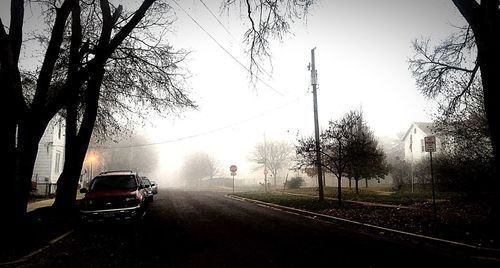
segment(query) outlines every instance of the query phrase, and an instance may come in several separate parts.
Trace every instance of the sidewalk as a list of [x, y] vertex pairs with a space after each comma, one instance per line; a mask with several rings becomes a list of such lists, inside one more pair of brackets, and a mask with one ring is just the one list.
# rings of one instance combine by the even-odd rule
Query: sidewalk
[[[55, 200], [54, 198], [49, 198], [51, 199], [47, 199], [35, 202], [28, 203], [27, 210], [28, 213], [33, 211], [39, 208], [47, 207], [52, 206]], [[83, 198], [84, 194], [82, 194], [78, 192], [76, 198], [76, 200], [79, 200]]]
[[27, 212], [31, 212], [39, 208], [51, 206], [53, 204], [55, 199], [53, 197], [52, 199], [48, 199], [31, 203], [29, 203], [27, 208]]

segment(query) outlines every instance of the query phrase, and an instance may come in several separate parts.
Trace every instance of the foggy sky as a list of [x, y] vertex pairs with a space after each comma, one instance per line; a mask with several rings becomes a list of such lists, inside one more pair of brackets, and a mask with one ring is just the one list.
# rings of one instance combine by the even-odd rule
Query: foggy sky
[[[311, 135], [313, 130], [312, 95], [307, 66], [310, 61], [310, 50], [316, 46], [316, 67], [318, 71], [318, 97], [320, 125], [325, 127], [329, 120], [335, 120], [349, 110], [362, 108], [366, 120], [376, 135], [396, 137], [396, 133], [403, 132], [415, 121], [431, 121], [432, 101], [427, 100], [418, 92], [409, 70], [407, 61], [413, 54], [411, 43], [414, 38], [429, 37], [437, 41], [454, 31], [452, 25], [460, 25], [464, 23], [451, 0], [395, 0], [369, 1], [336, 0], [332, 1], [321, 1], [313, 7], [306, 21], [296, 21], [282, 43], [272, 41], [272, 66], [266, 65], [273, 77], [259, 76], [281, 94], [260, 83], [253, 87], [249, 82], [248, 73], [181, 10], [172, 2], [177, 19], [173, 26], [169, 41], [174, 47], [190, 50], [190, 55], [184, 66], [192, 75], [188, 82], [189, 91], [199, 106], [199, 110], [186, 112], [179, 117], [169, 117], [165, 119], [153, 115], [145, 128], [140, 131], [148, 134], [152, 143], [164, 143], [156, 146], [161, 150], [162, 162], [156, 174], [164, 179], [164, 184], [173, 184], [174, 175], [184, 156], [194, 151], [204, 151], [218, 158], [229, 174], [229, 166], [236, 163], [239, 167], [238, 176], [244, 178], [262, 177], [262, 173], [254, 174], [250, 172], [251, 164], [246, 161], [254, 145], [264, 139], [294, 141], [297, 136]], [[238, 5], [227, 13], [219, 14], [220, 1], [203, 0], [228, 30], [229, 34], [198, 0], [177, 2], [234, 57], [246, 65], [249, 61], [242, 43], [244, 31], [248, 24], [240, 15]], [[0, 4], [0, 15], [4, 23], [8, 23], [8, 2], [3, 0]], [[34, 55], [23, 53], [23, 63]], [[38, 18], [26, 16], [30, 23]]]

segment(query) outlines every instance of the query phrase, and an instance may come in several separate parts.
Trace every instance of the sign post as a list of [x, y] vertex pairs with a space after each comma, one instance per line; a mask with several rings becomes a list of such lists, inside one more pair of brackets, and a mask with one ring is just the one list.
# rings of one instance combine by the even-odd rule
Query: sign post
[[432, 191], [433, 207], [434, 219], [436, 222], [437, 218], [437, 211], [435, 199], [435, 185], [433, 175], [433, 168], [432, 153], [436, 151], [436, 141], [435, 136], [428, 136], [424, 138], [425, 147], [425, 151], [430, 153], [430, 163], [431, 177]]
[[234, 185], [235, 187], [234, 180], [234, 176], [236, 175], [237, 167], [236, 165], [231, 165], [230, 168], [231, 175], [233, 179], [233, 195], [234, 193]]

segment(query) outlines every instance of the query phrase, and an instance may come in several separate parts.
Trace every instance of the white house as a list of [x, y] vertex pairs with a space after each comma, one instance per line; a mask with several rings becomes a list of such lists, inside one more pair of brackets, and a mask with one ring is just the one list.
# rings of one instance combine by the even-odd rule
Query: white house
[[424, 138], [427, 136], [436, 136], [436, 153], [440, 151], [441, 147], [441, 141], [439, 135], [436, 135], [435, 128], [433, 123], [423, 122], [413, 122], [403, 137], [404, 149], [404, 160], [409, 163], [415, 163], [420, 161], [424, 157], [428, 156], [429, 152], [425, 152]]
[[57, 180], [62, 171], [64, 162], [65, 142], [65, 129], [63, 120], [60, 116], [56, 116], [49, 123], [38, 145], [38, 152], [34, 168], [32, 181], [34, 186], [36, 186], [35, 195], [45, 195], [55, 193]]

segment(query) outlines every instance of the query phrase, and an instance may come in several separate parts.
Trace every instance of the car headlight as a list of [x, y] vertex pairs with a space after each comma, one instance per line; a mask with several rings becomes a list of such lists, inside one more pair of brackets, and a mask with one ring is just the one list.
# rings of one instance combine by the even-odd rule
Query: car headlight
[[82, 200], [83, 205], [92, 205], [93, 204], [93, 200], [85, 199]]
[[139, 200], [134, 196], [130, 196], [132, 197], [126, 197], [125, 199], [125, 203], [128, 205], [137, 205], [139, 204]]

